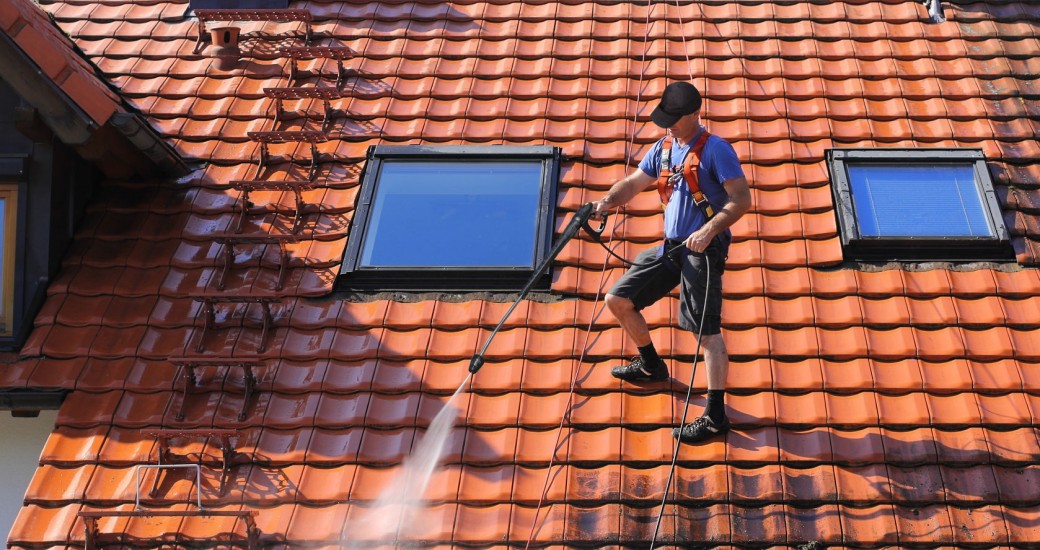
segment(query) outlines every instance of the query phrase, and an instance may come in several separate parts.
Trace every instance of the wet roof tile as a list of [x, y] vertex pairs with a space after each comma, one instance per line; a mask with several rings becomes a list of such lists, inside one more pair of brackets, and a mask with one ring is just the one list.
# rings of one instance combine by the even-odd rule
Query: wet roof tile
[[953, 542], [953, 531], [946, 505], [931, 505], [913, 509], [896, 506], [895, 511], [896, 521], [901, 534], [906, 534], [904, 540], [908, 542], [918, 540], [932, 540], [946, 542]]
[[1002, 507], [1009, 538], [1010, 541], [1017, 543], [1028, 540], [1030, 530], [1036, 527], [1036, 521], [1029, 514], [1011, 507]]
[[858, 540], [868, 541], [873, 544], [895, 544], [897, 532], [893, 507], [887, 504], [864, 507], [840, 506], [840, 516], [843, 533]]

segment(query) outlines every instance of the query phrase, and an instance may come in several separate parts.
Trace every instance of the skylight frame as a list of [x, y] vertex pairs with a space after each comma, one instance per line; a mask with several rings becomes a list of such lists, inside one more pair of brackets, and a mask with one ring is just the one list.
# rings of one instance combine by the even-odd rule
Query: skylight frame
[[[366, 165], [361, 175], [361, 185], [340, 272], [337, 287], [344, 290], [411, 291], [503, 291], [519, 290], [545, 258], [550, 248], [553, 231], [562, 152], [560, 148], [551, 146], [460, 146], [378, 145], [369, 148]], [[442, 162], [449, 163], [463, 161], [490, 162], [531, 162], [540, 164], [539, 186], [533, 252], [530, 265], [510, 267], [494, 266], [442, 266], [406, 267], [364, 266], [362, 259], [368, 226], [373, 217], [372, 209], [376, 201], [380, 175], [385, 164], [395, 161]], [[551, 273], [544, 273], [535, 288], [547, 289], [551, 280]]]
[[[1004, 261], [1013, 258], [1008, 235], [983, 151], [979, 149], [923, 148], [916, 149], [881, 148], [877, 149], [831, 149], [826, 152], [826, 160], [831, 180], [836, 215], [846, 259], [861, 260], [910, 261], [928, 260], [937, 261]], [[850, 175], [850, 166], [888, 165], [901, 163], [911, 166], [932, 165], [940, 167], [970, 166], [973, 173], [982, 213], [993, 233], [988, 236], [930, 236], [896, 235], [869, 236], [861, 234], [861, 225], [857, 218]]]

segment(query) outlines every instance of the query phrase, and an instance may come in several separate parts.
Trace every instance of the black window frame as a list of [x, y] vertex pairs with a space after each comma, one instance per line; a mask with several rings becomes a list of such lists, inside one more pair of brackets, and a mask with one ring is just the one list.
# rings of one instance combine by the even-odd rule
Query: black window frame
[[[1005, 261], [1014, 259], [1008, 233], [984, 154], [981, 149], [959, 148], [931, 148], [909, 149], [898, 148], [854, 149], [827, 149], [825, 157], [829, 175], [843, 250], [847, 259], [885, 261]], [[994, 231], [994, 236], [940, 236], [932, 237], [910, 236], [896, 236], [864, 237], [860, 233], [853, 202], [848, 168], [848, 164], [892, 164], [902, 162], [917, 165], [928, 163], [939, 165], [972, 165], [983, 212]]]
[[[511, 291], [520, 290], [548, 255], [553, 235], [562, 150], [553, 146], [433, 146], [411, 145], [377, 145], [369, 148], [365, 166], [360, 177], [360, 187], [337, 285], [341, 290], [388, 291]], [[359, 264], [362, 248], [383, 162], [398, 160], [450, 162], [467, 159], [485, 162], [501, 161], [506, 162], [537, 160], [541, 162], [541, 187], [538, 206], [534, 257], [530, 267], [463, 267], [451, 266], [414, 268], [363, 267]], [[551, 280], [551, 269], [535, 283], [534, 289], [548, 290]]]

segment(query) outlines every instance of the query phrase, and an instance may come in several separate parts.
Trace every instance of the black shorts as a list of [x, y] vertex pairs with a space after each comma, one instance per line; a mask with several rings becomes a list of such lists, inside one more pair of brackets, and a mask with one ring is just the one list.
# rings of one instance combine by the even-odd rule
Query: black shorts
[[[608, 293], [632, 300], [637, 310], [642, 310], [664, 297], [681, 282], [680, 293], [679, 327], [707, 336], [721, 333], [722, 280], [729, 243], [720, 243], [721, 239], [716, 239], [703, 254], [693, 253], [684, 247], [650, 266], [632, 266], [615, 284]], [[666, 240], [664, 245], [645, 250], [638, 255], [634, 263], [643, 264], [652, 262], [661, 256], [663, 250], [671, 250], [684, 241]], [[706, 298], [705, 287], [710, 279], [710, 286]], [[703, 314], [704, 325], [700, 327]]]

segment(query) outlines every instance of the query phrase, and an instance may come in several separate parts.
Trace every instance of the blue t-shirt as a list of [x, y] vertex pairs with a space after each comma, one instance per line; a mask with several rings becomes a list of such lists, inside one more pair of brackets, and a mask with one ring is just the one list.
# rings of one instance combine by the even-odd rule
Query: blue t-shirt
[[[699, 188], [717, 213], [728, 202], [728, 194], [721, 183], [734, 178], [745, 176], [736, 153], [731, 144], [724, 139], [712, 134], [704, 145], [698, 170]], [[665, 237], [669, 239], [685, 239], [706, 223], [707, 219], [701, 208], [697, 206], [691, 194], [685, 178], [680, 178], [664, 212]], [[645, 173], [655, 178], [659, 175], [661, 151], [667, 136], [655, 143], [641, 161], [639, 168]], [[673, 142], [671, 153], [672, 173], [682, 173], [682, 167], [693, 143], [681, 145]], [[728, 242], [730, 234], [727, 229], [724, 236]]]

